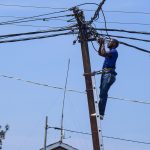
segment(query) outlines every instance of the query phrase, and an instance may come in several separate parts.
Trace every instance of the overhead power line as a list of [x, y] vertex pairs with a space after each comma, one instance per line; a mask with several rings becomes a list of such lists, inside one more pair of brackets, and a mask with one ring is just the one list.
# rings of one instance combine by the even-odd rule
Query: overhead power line
[[[71, 17], [74, 15], [70, 14], [68, 15], [56, 16], [50, 17], [38, 18], [27, 20], [20, 21], [9, 23], [8, 24], [19, 23], [29, 22], [38, 21], [45, 21], [56, 20], [54, 21], [58, 20], [61, 21], [59, 20], [63, 21], [61, 20], [65, 21], [69, 21], [67, 20], [59, 19], [62, 18], [67, 17]], [[8, 23], [4, 24], [0, 24], [1, 25], [8, 25], [6, 24]]]
[[[11, 79], [23, 82], [34, 85], [39, 86], [50, 88], [56, 89], [58, 90], [62, 90], [64, 91], [65, 89], [63, 87], [55, 86], [43, 83], [35, 82], [36, 81], [25, 80], [21, 78], [16, 77], [7, 75], [0, 75], [1, 78], [4, 78]], [[145, 104], [150, 105], [150, 102], [143, 101], [139, 100], [135, 100], [122, 98], [112, 97], [107, 97], [114, 100], [116, 100], [128, 102], [143, 104]], [[81, 91], [73, 89], [66, 89], [66, 91], [71, 92], [82, 94], [86, 94], [86, 91]]]
[[29, 32], [18, 33], [14, 34], [0, 35], [0, 38], [5, 38], [14, 37], [26, 35], [31, 35], [45, 33], [54, 32], [65, 31], [70, 30], [74, 30], [73, 26], [74, 27], [77, 25], [72, 25], [70, 26], [66, 26], [58, 28], [45, 30], [41, 30], [37, 31]]
[[0, 6], [9, 7], [16, 7], [27, 8], [31, 8], [44, 9], [42, 8], [47, 9], [67, 9], [65, 8], [56, 8], [45, 6], [41, 7], [43, 6], [39, 6], [27, 5], [23, 5], [17, 4], [19, 5], [15, 4], [16, 5], [12, 4], [2, 4], [1, 2]]
[[[122, 24], [133, 25], [137, 25], [146, 26], [150, 26], [150, 24], [146, 23], [132, 22], [121, 22], [117, 21], [115, 22], [111, 21], [113, 22], [109, 21], [107, 23], [110, 24]], [[101, 23], [105, 23], [105, 22], [100, 21], [96, 21], [96, 22]]]
[[14, 24], [21, 23], [29, 22], [38, 21], [42, 21], [40, 20], [44, 21], [48, 21], [54, 19], [68, 17], [74, 16], [70, 14], [71, 15], [68, 15], [57, 16], [49, 17], [39, 18], [35, 18], [31, 19], [33, 18], [29, 19], [23, 19], [23, 18], [16, 20], [18, 21], [13, 20], [15, 21], [0, 22], [0, 25], [7, 25], [12, 24], [16, 23]]
[[53, 37], [61, 36], [68, 35], [72, 35], [76, 33], [71, 31], [70, 32], [55, 34], [47, 35], [39, 36], [31, 37], [23, 38], [8, 40], [2, 40], [0, 41], [1, 45], [3, 43], [11, 43], [15, 42], [28, 41], [32, 40], [41, 39]]
[[122, 101], [135, 103], [148, 104], [150, 104], [150, 102], [148, 102], [137, 100], [127, 99], [123, 98], [111, 97], [107, 97], [110, 99]]
[[14, 16], [2, 15], [0, 15], [0, 18], [22, 18], [24, 17]]
[[121, 32], [128, 33], [141, 34], [150, 35], [150, 32], [138, 31], [134, 31], [121, 29], [112, 29], [108, 28], [110, 29], [106, 28], [108, 29], [102, 28], [94, 28], [97, 30], [104, 31], [108, 30], [106, 31], [110, 31], [114, 32], [112, 31], [117, 32]]
[[19, 21], [23, 21], [27, 19], [31, 19], [39, 17], [48, 16], [48, 15], [57, 14], [68, 11], [69, 10], [62, 10], [64, 11], [59, 11], [48, 13], [38, 15], [27, 17], [22, 18], [14, 20], [4, 21], [6, 22], [0, 22], [1, 25], [4, 24], [14, 23]]
[[[25, 80], [21, 78], [11, 76], [7, 75], [0, 75], [0, 77], [4, 78], [11, 79], [23, 82], [34, 85], [39, 86], [50, 88], [51, 88], [59, 90], [64, 90], [64, 88], [63, 87], [55, 86], [43, 83], [35, 82], [36, 81]], [[68, 92], [72, 92], [77, 93], [84, 94], [87, 92], [81, 91], [80, 91], [72, 89], [67, 89]]]
[[99, 35], [112, 37], [120, 38], [133, 40], [145, 42], [150, 42], [150, 40], [137, 38], [133, 37], [121, 36], [109, 34], [101, 34]]
[[[31, 5], [27, 5], [15, 4], [16, 5], [12, 4], [4, 4], [0, 3], [0, 6], [9, 7], [13, 7], [28, 8], [43, 9], [50, 9], [57, 10], [55, 9], [60, 10], [68, 9], [69, 8], [58, 7], [60, 8], [56, 7], [44, 6], [39, 6], [35, 5], [37, 6], [33, 5], [35, 6]], [[136, 11], [129, 11], [115, 10], [111, 10], [107, 11], [109, 10], [104, 10], [104, 12], [109, 13], [122, 13], [133, 14], [137, 14], [150, 15], [150, 12], [146, 12]], [[91, 4], [99, 5], [95, 3], [83, 3], [85, 4], [78, 5], [76, 6], [88, 5], [86, 4], [93, 5]], [[93, 9], [94, 10], [90, 9], [82, 9], [85, 11], [96, 11]]]
[[[102, 137], [110, 139], [123, 141], [128, 142], [136, 143], [141, 144], [150, 145], [150, 142], [147, 142], [135, 140], [122, 138], [118, 137], [108, 136], [102, 136]], [[78, 134], [86, 135], [90, 135], [91, 137], [92, 134], [87, 132], [77, 131], [68, 129], [64, 129], [62, 130], [66, 131]], [[57, 127], [53, 127], [49, 126], [48, 128], [54, 129], [57, 130], [61, 130], [61, 128]]]
[[[47, 6], [39, 6], [27, 5], [23, 5], [17, 4], [19, 5], [15, 4], [17, 5], [11, 4], [2, 4], [1, 2], [0, 6], [9, 7], [20, 7], [27, 8], [31, 8], [44, 9], [42, 8], [49, 9], [61, 9], [59, 10], [65, 9], [69, 9], [67, 8], [59, 8]], [[84, 3], [76, 5], [77, 7], [87, 5], [99, 5], [95, 3]]]
[[[134, 11], [129, 11], [115, 10], [104, 10], [105, 13], [115, 13], [128, 14], [136, 14], [140, 15], [138, 14], [145, 15], [150, 15], [150, 12], [146, 12]], [[92, 12], [96, 10], [93, 9], [83, 9], [81, 10], [88, 11], [92, 11]]]
[[93, 5], [100, 6], [96, 3], [90, 3], [92, 2], [88, 3], [84, 3], [76, 5], [76, 7], [78, 7], [86, 5]]
[[[103, 36], [102, 35], [103, 34], [98, 33], [96, 29], [94, 28], [89, 27], [89, 29], [92, 33], [93, 36], [94, 34], [94, 38], [89, 40], [90, 41], [97, 40], [95, 39], [100, 38], [101, 35], [103, 37], [101, 38], [105, 38], [106, 42], [107, 41], [111, 40], [106, 37], [109, 35]], [[119, 39], [119, 43], [126, 46], [131, 47], [138, 50], [143, 52], [150, 53], [150, 51], [146, 49], [141, 48], [137, 46], [132, 45], [121, 41]], [[120, 35], [120, 37], [121, 37], [121, 36]], [[109, 36], [109, 38], [110, 38], [110, 37]], [[137, 40], [137, 39], [136, 38], [136, 40]], [[143, 40], [144, 40], [144, 39], [143, 38]]]
[[130, 44], [120, 41], [119, 42], [119, 43], [126, 46], [131, 47], [138, 50], [143, 52], [150, 53], [150, 51], [136, 46]]
[[42, 25], [44, 26], [40, 25], [36, 25], [26, 24], [7, 24], [10, 25], [21, 27], [32, 27], [36, 28], [34, 27], [40, 28], [38, 27], [43, 28], [52, 28], [50, 26], [46, 26]]
[[150, 15], [150, 12], [146, 12], [132, 11], [127, 11], [113, 10], [108, 10], [110, 11], [106, 10], [105, 11], [105, 12], [112, 13], [121, 13], [134, 14], [139, 14]]
[[104, 136], [102, 137], [107, 138], [117, 140], [128, 142], [136, 143], [141, 144], [150, 145], [150, 142], [147, 142], [135, 140], [122, 138], [117, 137], [105, 136]]
[[[129, 44], [125, 42], [123, 42], [119, 40], [119, 44], [121, 44], [125, 46], [130, 47], [135, 49], [146, 53], [150, 53], [150, 51], [146, 49], [142, 48], [139, 47], [131, 44]], [[106, 40], [107, 42], [107, 39]], [[109, 42], [109, 39], [108, 40]]]

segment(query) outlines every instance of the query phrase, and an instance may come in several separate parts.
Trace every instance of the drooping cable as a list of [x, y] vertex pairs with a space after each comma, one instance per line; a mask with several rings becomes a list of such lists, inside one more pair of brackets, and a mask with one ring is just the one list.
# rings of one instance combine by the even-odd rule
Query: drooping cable
[[75, 6], [78, 7], [86, 5], [93, 5], [100, 6], [96, 3], [81, 3], [83, 4], [79, 4]]
[[105, 15], [103, 9], [101, 7], [101, 9], [103, 16], [105, 25], [105, 29], [107, 30], [105, 30], [108, 37], [110, 40], [110, 37], [108, 33], [107, 27], [107, 23]]
[[95, 19], [99, 16], [99, 13], [102, 8], [102, 7], [106, 0], [102, 0], [102, 1], [98, 6], [97, 10], [96, 10], [94, 15], [89, 22], [89, 24], [92, 24]]
[[95, 47], [93, 42], [91, 41], [92, 46], [95, 51], [98, 52], [98, 51]]

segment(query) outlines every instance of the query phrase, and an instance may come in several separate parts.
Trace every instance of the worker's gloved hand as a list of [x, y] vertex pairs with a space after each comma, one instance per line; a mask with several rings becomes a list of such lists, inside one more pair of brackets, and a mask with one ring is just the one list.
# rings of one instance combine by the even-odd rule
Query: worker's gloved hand
[[103, 38], [99, 38], [98, 41], [99, 44], [101, 45], [105, 43], [105, 40]]

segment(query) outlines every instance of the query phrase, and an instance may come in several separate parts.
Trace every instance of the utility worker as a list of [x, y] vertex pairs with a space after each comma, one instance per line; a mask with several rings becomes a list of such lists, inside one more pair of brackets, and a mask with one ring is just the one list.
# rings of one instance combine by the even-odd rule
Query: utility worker
[[117, 73], [116, 74], [115, 68], [116, 70], [116, 62], [118, 57], [118, 53], [116, 49], [119, 45], [119, 42], [115, 39], [110, 39], [110, 40], [107, 45], [107, 46], [109, 50], [110, 51], [106, 51], [105, 48], [105, 40], [101, 38], [98, 42], [100, 45], [98, 52], [100, 56], [105, 57], [104, 63], [103, 64], [101, 80], [100, 87], [100, 93], [99, 98], [100, 96], [99, 107], [100, 118], [102, 121], [105, 113], [105, 110], [108, 96], [108, 92], [112, 84], [115, 82]]

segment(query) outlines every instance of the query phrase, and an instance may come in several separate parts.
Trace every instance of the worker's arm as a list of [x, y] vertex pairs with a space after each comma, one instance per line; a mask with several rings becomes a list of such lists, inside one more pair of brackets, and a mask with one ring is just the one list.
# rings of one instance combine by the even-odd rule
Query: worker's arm
[[100, 46], [98, 52], [98, 53], [100, 56], [107, 57], [107, 56], [111, 57], [111, 54], [107, 52], [106, 53], [105, 47], [105, 43], [104, 39], [101, 38], [101, 40], [100, 38], [98, 42]]

